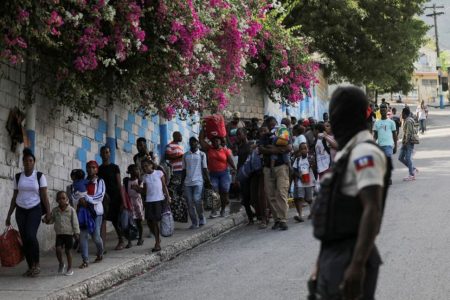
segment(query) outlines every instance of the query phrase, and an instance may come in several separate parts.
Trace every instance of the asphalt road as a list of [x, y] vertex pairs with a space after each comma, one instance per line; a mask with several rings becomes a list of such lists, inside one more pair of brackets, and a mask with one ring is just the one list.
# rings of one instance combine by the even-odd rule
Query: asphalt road
[[[319, 244], [312, 238], [311, 223], [295, 224], [291, 220], [288, 231], [259, 230], [253, 226], [242, 227], [227, 234], [218, 239], [203, 245], [133, 280], [127, 282], [99, 296], [98, 299], [268, 299], [306, 299], [306, 281], [316, 258]], [[376, 299], [389, 300], [413, 300], [450, 299], [450, 201], [449, 197], [450, 185], [450, 112], [434, 110], [430, 112], [429, 130], [422, 137], [414, 158], [417, 167], [420, 171], [415, 182], [403, 182], [402, 178], [407, 175], [406, 168], [397, 163], [393, 183], [388, 200], [381, 233], [377, 241], [384, 263], [381, 269]]]

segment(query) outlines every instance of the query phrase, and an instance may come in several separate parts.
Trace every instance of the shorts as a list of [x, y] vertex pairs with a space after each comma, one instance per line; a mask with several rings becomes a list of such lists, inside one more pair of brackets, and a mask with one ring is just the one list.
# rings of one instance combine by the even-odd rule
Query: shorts
[[60, 235], [56, 235], [56, 240], [55, 247], [59, 247], [64, 248], [67, 250], [72, 249], [73, 245], [73, 236], [71, 235], [62, 234]]
[[162, 201], [146, 202], [145, 203], [145, 219], [148, 221], [157, 222], [161, 221], [163, 212], [166, 208], [167, 204], [166, 205], [166, 200], [160, 200]]
[[231, 182], [231, 178], [230, 174], [228, 170], [224, 170], [226, 171], [218, 172], [211, 172], [209, 173], [211, 182], [213, 187], [214, 191], [221, 193], [228, 193], [230, 189]]
[[312, 200], [313, 197], [314, 187], [294, 187], [294, 199], [302, 199], [308, 201]]

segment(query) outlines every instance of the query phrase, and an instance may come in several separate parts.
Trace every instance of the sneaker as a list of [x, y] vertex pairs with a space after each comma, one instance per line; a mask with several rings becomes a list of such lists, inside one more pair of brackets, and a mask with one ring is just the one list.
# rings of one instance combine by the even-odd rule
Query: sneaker
[[403, 178], [403, 181], [414, 181], [415, 180], [415, 176], [408, 175], [410, 176]]
[[63, 274], [64, 272], [65, 266], [64, 262], [63, 264], [60, 264], [58, 270], [58, 274]]
[[279, 225], [280, 230], [284, 231], [287, 230], [288, 230], [288, 226], [286, 222], [280, 222]]
[[217, 218], [219, 215], [217, 212], [211, 212], [210, 216], [207, 218], [212, 219]]
[[300, 223], [305, 221], [304, 220], [302, 217], [298, 216], [294, 216], [294, 220]]
[[276, 221], [272, 227], [272, 230], [276, 230], [280, 228], [280, 222], [278, 221]]
[[74, 273], [72, 269], [71, 269], [67, 270], [67, 272], [63, 275], [68, 276], [72, 276]]

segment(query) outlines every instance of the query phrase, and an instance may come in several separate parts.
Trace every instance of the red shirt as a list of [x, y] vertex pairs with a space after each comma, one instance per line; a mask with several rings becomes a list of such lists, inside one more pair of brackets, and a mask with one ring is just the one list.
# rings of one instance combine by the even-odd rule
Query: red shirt
[[231, 150], [227, 148], [221, 148], [217, 149], [210, 147], [207, 153], [208, 157], [208, 167], [209, 171], [214, 172], [222, 172], [226, 170], [227, 170], [228, 166], [227, 158], [231, 155]]

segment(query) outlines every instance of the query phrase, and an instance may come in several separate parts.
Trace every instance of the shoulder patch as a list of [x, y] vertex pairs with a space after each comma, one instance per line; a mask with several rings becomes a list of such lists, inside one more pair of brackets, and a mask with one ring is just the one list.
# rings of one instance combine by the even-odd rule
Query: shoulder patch
[[360, 171], [366, 168], [370, 168], [374, 167], [374, 160], [372, 155], [366, 155], [368, 156], [361, 157], [355, 160], [354, 161], [356, 171]]

